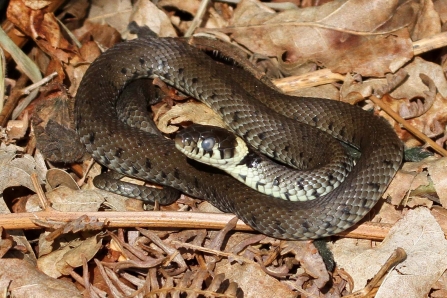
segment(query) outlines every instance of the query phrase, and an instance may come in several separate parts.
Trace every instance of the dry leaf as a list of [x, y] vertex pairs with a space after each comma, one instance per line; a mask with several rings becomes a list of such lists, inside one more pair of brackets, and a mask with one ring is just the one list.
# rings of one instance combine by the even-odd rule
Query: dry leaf
[[46, 7], [50, 4], [51, 4], [51, 1], [39, 0], [32, 0], [34, 1], [25, 0], [24, 3], [26, 6], [34, 10], [37, 10], [42, 9]]
[[6, 132], [7, 130], [8, 138], [11, 139], [20, 139], [24, 137], [29, 127], [29, 123], [28, 114], [29, 113], [25, 112], [22, 120], [12, 120], [8, 121], [7, 127]]
[[[7, 15], [9, 20], [23, 32], [34, 39], [35, 41], [44, 52], [53, 58], [51, 62], [60, 64], [63, 63], [75, 63], [82, 60], [77, 54], [76, 56], [77, 51], [76, 47], [66, 40], [60, 30], [59, 25], [55, 17], [52, 13], [46, 13], [45, 10], [33, 10], [27, 7], [21, 1], [15, 0], [17, 1], [12, 1], [8, 7]], [[59, 75], [58, 79], [63, 80], [63, 70]]]
[[[101, 236], [79, 241], [83, 230], [102, 226], [91, 218], [81, 218], [66, 224], [38, 221], [44, 229], [54, 230], [51, 234], [40, 233], [38, 248], [23, 244], [13, 248], [10, 238], [0, 242], [0, 252], [9, 254], [22, 245], [30, 252], [25, 257], [32, 256], [33, 249], [40, 253], [39, 268], [53, 278], [68, 274], [77, 279], [79, 288], [83, 281], [90, 282], [83, 294], [90, 297], [105, 296], [98, 288], [106, 288], [112, 296], [144, 296], [149, 291], [172, 297], [180, 293], [193, 297], [202, 294], [212, 296], [218, 287], [222, 296], [235, 297], [237, 285], [224, 279], [240, 282], [244, 297], [296, 297], [298, 289], [303, 295], [334, 297], [346, 293], [348, 277], [328, 274], [315, 250], [307, 243], [287, 243], [291, 251], [280, 250], [285, 241], [275, 240], [258, 234], [254, 237], [247, 233], [234, 233], [228, 238], [225, 233], [193, 230], [176, 231], [152, 229], [147, 238], [126, 229], [119, 229], [103, 247]], [[401, 84], [401, 76], [393, 74], [383, 80], [383, 73], [395, 71], [412, 57], [412, 45], [409, 35], [413, 40], [439, 33], [441, 20], [445, 20], [444, 1], [386, 1], [349, 0], [336, 1], [317, 7], [280, 12], [267, 8], [260, 2], [242, 1], [233, 16], [231, 5], [211, 3], [201, 25], [207, 28], [219, 27], [232, 17], [233, 27], [219, 30], [230, 33], [231, 37], [253, 51], [286, 60], [286, 69], [302, 63], [307, 70], [325, 66], [339, 72], [358, 72], [363, 75], [378, 75], [378, 80], [363, 80], [359, 74], [345, 76], [334, 72], [336, 79], [345, 82], [341, 89], [335, 84], [303, 91], [304, 95], [356, 101], [381, 90], [389, 104], [396, 108], [397, 104], [389, 95], [412, 101], [418, 113], [412, 123], [430, 135], [445, 133], [445, 107], [446, 83], [443, 68], [418, 58], [407, 64], [408, 79]], [[56, 86], [51, 95], [64, 90], [63, 84], [67, 85], [69, 98], [75, 94], [84, 71], [98, 55], [121, 39], [120, 33], [126, 33], [129, 20], [135, 20], [164, 35], [182, 34], [183, 28], [188, 27], [199, 6], [199, 0], [161, 0], [157, 5], [166, 9], [166, 13], [147, 0], [93, 0], [93, 6], [89, 8], [86, 1], [67, 1], [80, 6], [71, 9], [59, 8], [57, 17], [76, 31], [75, 35], [83, 45], [79, 51], [53, 14], [47, 11], [47, 1], [34, 1], [30, 10], [31, 0], [10, 0], [7, 17], [24, 33], [32, 37], [42, 53], [36, 54], [35, 49], [30, 56], [40, 61], [42, 73], [57, 71]], [[445, 268], [445, 251], [432, 252], [438, 243], [446, 246], [435, 224], [428, 220], [424, 223], [413, 221], [410, 231], [396, 233], [377, 249], [358, 255], [360, 245], [371, 246], [371, 242], [355, 240], [356, 245], [353, 249], [343, 239], [337, 242], [347, 254], [346, 258], [351, 265], [376, 269], [371, 263], [388, 258], [387, 250], [397, 237], [409, 237], [398, 243], [408, 247], [410, 262], [399, 268], [400, 275], [395, 271], [387, 280], [397, 279], [399, 284], [386, 292], [391, 293], [411, 287], [412, 278], [427, 288]], [[388, 189], [392, 204], [410, 206], [433, 203], [426, 198], [439, 197], [445, 206], [445, 161], [432, 159], [416, 164], [407, 164]], [[125, 211], [127, 207], [142, 211], [142, 204], [132, 207], [122, 197], [98, 190], [73, 192], [77, 184], [63, 170], [50, 170], [47, 176], [47, 191], [60, 183], [65, 186], [46, 193], [53, 207], [63, 210], [96, 211], [100, 208]], [[11, 170], [0, 181], [9, 185], [24, 185], [34, 170], [43, 181], [46, 170], [38, 153], [34, 159], [20, 151], [20, 159], [13, 151], [0, 151], [0, 175]], [[194, 104], [178, 105], [162, 119], [162, 125], [171, 130], [170, 124], [190, 121], [207, 123], [216, 118]], [[17, 262], [13, 269], [22, 275], [11, 277], [18, 280], [32, 277], [33, 281], [19, 290], [35, 289], [44, 283], [33, 275], [38, 273]], [[385, 202], [374, 221], [391, 223], [402, 217], [401, 209]], [[438, 89], [433, 104], [425, 102], [427, 86], [420, 81], [420, 73], [428, 75]], [[447, 231], [447, 212], [441, 207], [432, 210], [441, 226]], [[446, 278], [441, 278], [433, 287], [432, 298], [447, 292]], [[78, 276], [84, 255], [87, 260], [98, 258], [88, 263], [90, 278]], [[170, 240], [195, 245], [199, 252], [192, 248], [171, 249]], [[196, 203], [185, 199], [174, 206], [196, 210]], [[27, 211], [40, 210], [35, 196], [28, 200]], [[53, 291], [58, 297], [79, 295], [68, 290], [61, 294], [58, 285]], [[320, 289], [331, 276], [332, 286], [325, 294]], [[235, 237], [240, 245], [236, 253], [231, 250], [231, 239]], [[102, 24], [85, 23], [81, 29], [77, 27], [85, 17]], [[0, 288], [10, 286], [0, 271]], [[9, 212], [8, 206], [1, 200], [0, 212]], [[101, 166], [95, 165], [89, 175], [101, 172]], [[120, 269], [118, 273], [103, 265], [107, 263]], [[70, 118], [64, 112], [55, 114], [66, 120]], [[32, 138], [25, 150], [33, 150]], [[92, 188], [90, 175], [85, 188]], [[426, 271], [413, 271], [414, 264]], [[37, 291], [22, 296], [34, 296], [42, 292]], [[126, 262], [120, 262], [119, 256], [126, 256]], [[141, 271], [129, 267], [149, 268]], [[413, 216], [412, 210], [403, 222]], [[100, 247], [107, 251], [97, 254]], [[52, 252], [55, 246], [64, 248]], [[58, 102], [47, 103], [53, 107]], [[225, 245], [230, 248], [220, 252]], [[400, 28], [409, 23], [408, 29]], [[45, 123], [50, 117], [42, 117]], [[23, 172], [25, 177], [15, 176]]]
[[76, 211], [80, 212], [97, 211], [102, 203], [104, 202], [104, 198], [94, 191], [77, 191], [70, 188], [64, 186], [60, 186], [52, 191], [47, 192], [47, 197], [53, 208], [59, 211], [66, 212], [72, 212]]
[[442, 24], [445, 24], [443, 23], [447, 22], [447, 3], [443, 0], [435, 0], [433, 4], [434, 4], [434, 8], [438, 14], [440, 18]]
[[411, 163], [407, 163], [402, 167], [402, 171], [411, 172], [417, 172], [415, 173], [425, 172], [425, 175], [429, 175], [429, 181], [431, 181], [443, 207], [447, 207], [447, 176], [445, 170], [447, 167], [447, 157], [439, 158], [429, 157], [420, 162]]
[[49, 169], [46, 174], [46, 180], [49, 186], [54, 189], [55, 188], [62, 185], [74, 190], [78, 190], [79, 188], [78, 184], [76, 182], [71, 175], [61, 169], [53, 168], [54, 169]]
[[[14, 159], [15, 153], [7, 152], [0, 150], [0, 195], [6, 187], [20, 186], [24, 186], [31, 190], [35, 190], [30, 177], [31, 173], [36, 173], [36, 164], [32, 156], [28, 155], [24, 155], [22, 158], [18, 158]], [[42, 185], [43, 184], [42, 179], [40, 179]]]
[[415, 26], [412, 31], [412, 40], [414, 41], [433, 36], [441, 32], [441, 24], [439, 15], [436, 11], [433, 4], [432, 0], [421, 1], [422, 6], [418, 15], [418, 19]]
[[[134, 11], [130, 17], [129, 22], [135, 21], [140, 27], [145, 25], [158, 35], [166, 37], [176, 37], [177, 34], [168, 17], [165, 12], [159, 9], [156, 5], [149, 1], [145, 0], [138, 0], [134, 6]], [[134, 35], [132, 35], [127, 37], [130, 39], [137, 37]]]
[[442, 230], [427, 208], [420, 207], [414, 210], [410, 210], [405, 217], [394, 226], [384, 241], [375, 248], [369, 249], [350, 247], [345, 247], [346, 241], [340, 240], [335, 243], [333, 251], [335, 259], [339, 267], [347, 271], [353, 277], [355, 284], [354, 291], [362, 289], [366, 285], [367, 281], [375, 275], [391, 254], [399, 246], [407, 252], [407, 259], [396, 267], [385, 279], [375, 297], [425, 297], [429, 292], [432, 286], [447, 268], [447, 241]]
[[47, 255], [40, 256], [37, 262], [37, 265], [39, 269], [40, 270], [47, 275], [54, 278], [58, 278], [62, 276], [63, 274], [58, 270], [57, 266], [57, 262], [61, 260], [68, 251], [72, 248], [68, 245], [58, 250], [45, 254]]
[[306, 273], [307, 274], [314, 278], [314, 282], [319, 289], [323, 288], [329, 280], [330, 278], [325, 265], [322, 258], [313, 244], [307, 243], [303, 241], [288, 241], [282, 245], [283, 250], [280, 254], [285, 254], [291, 252], [295, 255], [295, 258], [300, 264]]
[[430, 62], [426, 61], [419, 57], [415, 57], [413, 61], [404, 67], [403, 68], [408, 74], [408, 79], [404, 81], [404, 83], [391, 93], [391, 96], [395, 98], [404, 98], [409, 99], [417, 97], [425, 97], [424, 92], [429, 90], [428, 86], [424, 84], [419, 74], [424, 74], [428, 76], [435, 84], [439, 93], [445, 98], [447, 97], [447, 81], [444, 75], [443, 69], [437, 64]]
[[70, 249], [63, 255], [61, 259], [56, 262], [56, 267], [59, 272], [63, 275], [69, 275], [72, 270], [78, 267], [82, 266], [83, 262], [91, 260], [96, 254], [102, 245], [102, 240], [103, 236], [99, 234], [89, 238], [79, 243], [74, 247]]
[[12, 296], [18, 298], [38, 297], [55, 298], [64, 298], [83, 297], [72, 282], [52, 278], [38, 270], [34, 265], [26, 261], [17, 259], [0, 259], [0, 282], [3, 284], [8, 284], [7, 288], [11, 295]]
[[222, 127], [226, 127], [223, 121], [217, 116], [215, 112], [203, 104], [195, 102], [188, 102], [183, 104], [178, 104], [174, 106], [168, 111], [160, 117], [157, 123], [157, 128], [164, 133], [169, 134], [177, 131], [179, 127], [171, 124], [179, 124], [183, 122], [190, 122], [207, 125], [217, 126]]
[[[333, 71], [341, 73], [354, 72], [367, 76], [382, 76], [386, 73], [395, 71], [411, 59], [413, 54], [412, 44], [407, 30], [402, 28], [413, 21], [419, 7], [416, 1], [408, 1], [404, 2], [383, 0], [371, 2], [366, 0], [333, 1], [321, 6], [275, 13], [253, 0], [244, 0], [238, 5], [233, 18], [233, 27], [222, 29], [223, 32], [229, 33], [232, 38], [254, 52], [271, 57], [279, 57], [289, 63], [299, 65], [312, 61]], [[352, 33], [360, 31], [360, 35]], [[368, 35], [369, 31], [376, 34]]]
[[116, 29], [121, 34], [127, 31], [127, 26], [129, 23], [129, 18], [133, 11], [133, 8], [130, 0], [119, 0], [115, 1], [103, 0], [94, 0], [92, 2], [88, 16], [88, 20], [95, 23], [107, 24]]
[[258, 264], [244, 264], [232, 263], [234, 264], [227, 263], [226, 265], [217, 267], [214, 273], [219, 274], [223, 273], [229, 280], [237, 281], [238, 285], [244, 293], [244, 298], [260, 298], [279, 297], [284, 298], [291, 297], [296, 297], [296, 292], [291, 291], [289, 287], [264, 272]]

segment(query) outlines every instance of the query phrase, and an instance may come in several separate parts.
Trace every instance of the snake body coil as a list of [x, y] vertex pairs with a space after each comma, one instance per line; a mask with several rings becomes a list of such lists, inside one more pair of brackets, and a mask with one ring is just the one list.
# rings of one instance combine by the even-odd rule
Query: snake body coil
[[[192, 196], [205, 199], [224, 211], [235, 213], [238, 217], [258, 231], [274, 237], [292, 239], [320, 238], [338, 233], [348, 228], [365, 216], [378, 200], [399, 167], [402, 157], [402, 144], [386, 121], [354, 106], [326, 99], [291, 97], [273, 90], [242, 70], [220, 65], [181, 39], [141, 38], [119, 44], [102, 54], [88, 69], [77, 92], [75, 109], [77, 130], [82, 143], [98, 162], [120, 173], [172, 187]], [[222, 116], [232, 129], [250, 143], [258, 145], [260, 150], [293, 166], [305, 169], [315, 169], [315, 175], [328, 175], [325, 167], [321, 170], [320, 164], [327, 164], [335, 170], [348, 167], [348, 161], [341, 156], [344, 152], [332, 138], [351, 144], [361, 150], [361, 156], [343, 183], [330, 193], [305, 202], [293, 202], [276, 199], [259, 193], [224, 175], [200, 171], [188, 163], [185, 156], [176, 150], [172, 141], [129, 126], [119, 119], [116, 110], [121, 92], [130, 81], [145, 77], [157, 77], [187, 94], [204, 102]], [[298, 147], [298, 152], [292, 152], [289, 146]], [[324, 152], [328, 146], [334, 152]]]

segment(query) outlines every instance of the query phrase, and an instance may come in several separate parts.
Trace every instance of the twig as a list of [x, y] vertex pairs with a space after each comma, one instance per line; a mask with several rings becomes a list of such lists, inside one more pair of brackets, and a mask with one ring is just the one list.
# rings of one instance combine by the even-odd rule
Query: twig
[[194, 31], [195, 31], [197, 27], [199, 27], [203, 20], [203, 17], [209, 6], [210, 0], [201, 0], [201, 2], [196, 14], [192, 22], [191, 21], [191, 25], [186, 32], [184, 36], [187, 37], [191, 36]]
[[393, 225], [385, 223], [367, 222], [363, 222], [365, 223], [358, 224], [352, 227], [347, 230], [337, 234], [338, 236], [342, 236], [346, 238], [365, 239], [376, 241], [382, 241], [388, 234], [390, 230]]
[[413, 42], [413, 47], [414, 55], [419, 55], [426, 52], [443, 47], [447, 46], [447, 32], [443, 32], [427, 38], [426, 38]]
[[[295, 4], [291, 2], [263, 2], [262, 4], [266, 6], [275, 10], [279, 10], [280, 11], [285, 10], [289, 10], [298, 9], [298, 6]], [[217, 2], [221, 2], [233, 4], [238, 4], [242, 1], [240, 0], [217, 0]]]
[[[235, 216], [232, 214], [212, 213], [155, 211], [145, 212], [76, 212], [40, 211], [42, 212], [5, 214], [0, 215], [0, 226], [6, 229], [31, 229], [42, 228], [33, 222], [34, 219], [64, 222], [72, 221], [84, 215], [95, 218], [100, 222], [108, 221], [107, 227], [114, 228], [156, 227], [159, 228], [188, 228], [211, 229], [221, 229]], [[252, 229], [241, 221], [238, 221], [235, 230], [252, 231]]]
[[[212, 213], [155, 211], [147, 212], [74, 212], [43, 211], [31, 213], [22, 213], [6, 214], [0, 215], [0, 226], [6, 229], [36, 229], [41, 227], [34, 223], [34, 219], [59, 221], [60, 222], [66, 222], [75, 220], [82, 216], [96, 217], [98, 222], [103, 222], [107, 220], [109, 228], [133, 228], [138, 227], [200, 229], [221, 229], [235, 216], [232, 214]], [[345, 237], [363, 239], [367, 239], [379, 241], [384, 239], [392, 225], [388, 224], [365, 222], [350, 229], [340, 234]], [[254, 231], [248, 226], [239, 220], [234, 230], [243, 231]]]
[[333, 73], [330, 69], [321, 69], [316, 71], [297, 76], [291, 76], [284, 78], [272, 80], [276, 87], [280, 88], [283, 92], [288, 93], [295, 91], [298, 89], [312, 87], [332, 83], [345, 80], [345, 76], [337, 73]]
[[31, 93], [31, 91], [32, 91], [47, 83], [59, 74], [56, 72], [54, 72], [47, 76], [35, 83], [30, 85], [22, 90], [23, 95], [27, 95]]
[[200, 246], [184, 242], [182, 242], [174, 240], [170, 243], [176, 245], [177, 247], [181, 247], [193, 250], [198, 251], [204, 252], [212, 255], [221, 256], [229, 258], [232, 258], [240, 262], [248, 263], [253, 264], [257, 264], [257, 262], [251, 260], [245, 257], [235, 254], [221, 251]]
[[37, 174], [38, 173], [32, 173], [31, 176], [31, 180], [38, 196], [40, 204], [40, 207], [45, 210], [47, 210], [48, 207], [47, 200], [45, 193], [40, 184], [39, 181]]
[[31, 102], [31, 101], [35, 99], [37, 95], [39, 90], [37, 88], [45, 84], [57, 75], [56, 71], [48, 76], [33, 84], [21, 90], [22, 94], [28, 94], [25, 99], [21, 101], [13, 111], [11, 117], [13, 120], [17, 118], [22, 112]]
[[345, 296], [347, 298], [364, 297], [371, 293], [374, 288], [378, 287], [383, 280], [386, 273], [391, 270], [397, 265], [405, 260], [407, 256], [406, 252], [401, 248], [396, 248], [396, 249], [389, 258], [379, 271], [363, 289], [349, 295]]

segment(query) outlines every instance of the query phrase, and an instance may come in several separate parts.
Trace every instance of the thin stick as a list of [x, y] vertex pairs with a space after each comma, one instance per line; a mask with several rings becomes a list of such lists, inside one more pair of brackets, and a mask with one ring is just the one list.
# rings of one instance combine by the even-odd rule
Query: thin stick
[[48, 76], [29, 86], [19, 91], [24, 94], [28, 94], [25, 99], [22, 100], [15, 108], [12, 113], [11, 118], [11, 119], [15, 120], [32, 101], [37, 97], [38, 93], [38, 88], [43, 85], [45, 84], [57, 75], [56, 71]]
[[[84, 215], [91, 217], [95, 217], [100, 222], [108, 222], [107, 227], [112, 228], [128, 228], [141, 227], [164, 228], [205, 229], [214, 229], [218, 230], [224, 228], [228, 221], [235, 217], [233, 214], [212, 213], [159, 211], [141, 212], [72, 212], [42, 211], [33, 213], [22, 213], [6, 214], [0, 215], [0, 226], [6, 229], [36, 229], [41, 227], [34, 223], [33, 220], [48, 220], [62, 222], [66, 222], [75, 220]], [[388, 233], [392, 225], [388, 224], [383, 224], [366, 222], [352, 228], [340, 234], [345, 237], [361, 239], [367, 239], [379, 241], [384, 239]], [[251, 228], [239, 220], [234, 230], [243, 231], [253, 231]]]
[[31, 92], [32, 91], [42, 86], [50, 81], [59, 74], [56, 72], [54, 72], [49, 75], [45, 77], [37, 82], [28, 86], [22, 90], [23, 94], [26, 95], [30, 94]]
[[404, 249], [398, 247], [392, 254], [386, 262], [376, 274], [370, 282], [363, 289], [344, 297], [348, 298], [365, 297], [370, 297], [366, 295], [372, 294], [374, 289], [378, 287], [382, 282], [387, 273], [394, 269], [395, 266], [401, 263], [407, 259], [407, 255]]
[[197, 27], [199, 27], [203, 20], [203, 16], [205, 15], [205, 11], [206, 12], [210, 2], [210, 0], [202, 0], [195, 16], [190, 26], [184, 36], [187, 37], [191, 36], [194, 31], [195, 31]]
[[[107, 227], [114, 228], [150, 227], [165, 228], [180, 228], [221, 229], [235, 216], [231, 214], [213, 213], [162, 211], [138, 212], [77, 212], [39, 211], [41, 212], [5, 214], [0, 215], [0, 226], [6, 229], [32, 229], [41, 228], [32, 220], [44, 220], [62, 222], [72, 221], [84, 215], [91, 217], [95, 217], [99, 222], [107, 222]], [[252, 229], [239, 220], [235, 229], [247, 231], [252, 231]]]
[[419, 55], [426, 52], [447, 46], [447, 32], [443, 32], [427, 38], [426, 38], [413, 42], [413, 47], [414, 55]]
[[37, 174], [38, 173], [32, 173], [31, 176], [31, 180], [38, 196], [40, 204], [40, 207], [45, 210], [48, 208], [47, 199], [45, 193], [40, 184], [39, 181]]

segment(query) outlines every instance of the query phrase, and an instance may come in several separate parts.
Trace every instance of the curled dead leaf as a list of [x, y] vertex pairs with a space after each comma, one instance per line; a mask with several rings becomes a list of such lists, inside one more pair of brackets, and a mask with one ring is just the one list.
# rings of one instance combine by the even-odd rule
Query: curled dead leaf
[[217, 126], [222, 127], [226, 127], [226, 126], [220, 117], [217, 116], [215, 112], [203, 104], [191, 101], [183, 104], [178, 104], [172, 107], [171, 109], [161, 116], [159, 118], [157, 125], [158, 129], [164, 133], [168, 134], [176, 132], [180, 128], [174, 124], [180, 124], [183, 122], [190, 122], [207, 125]]

